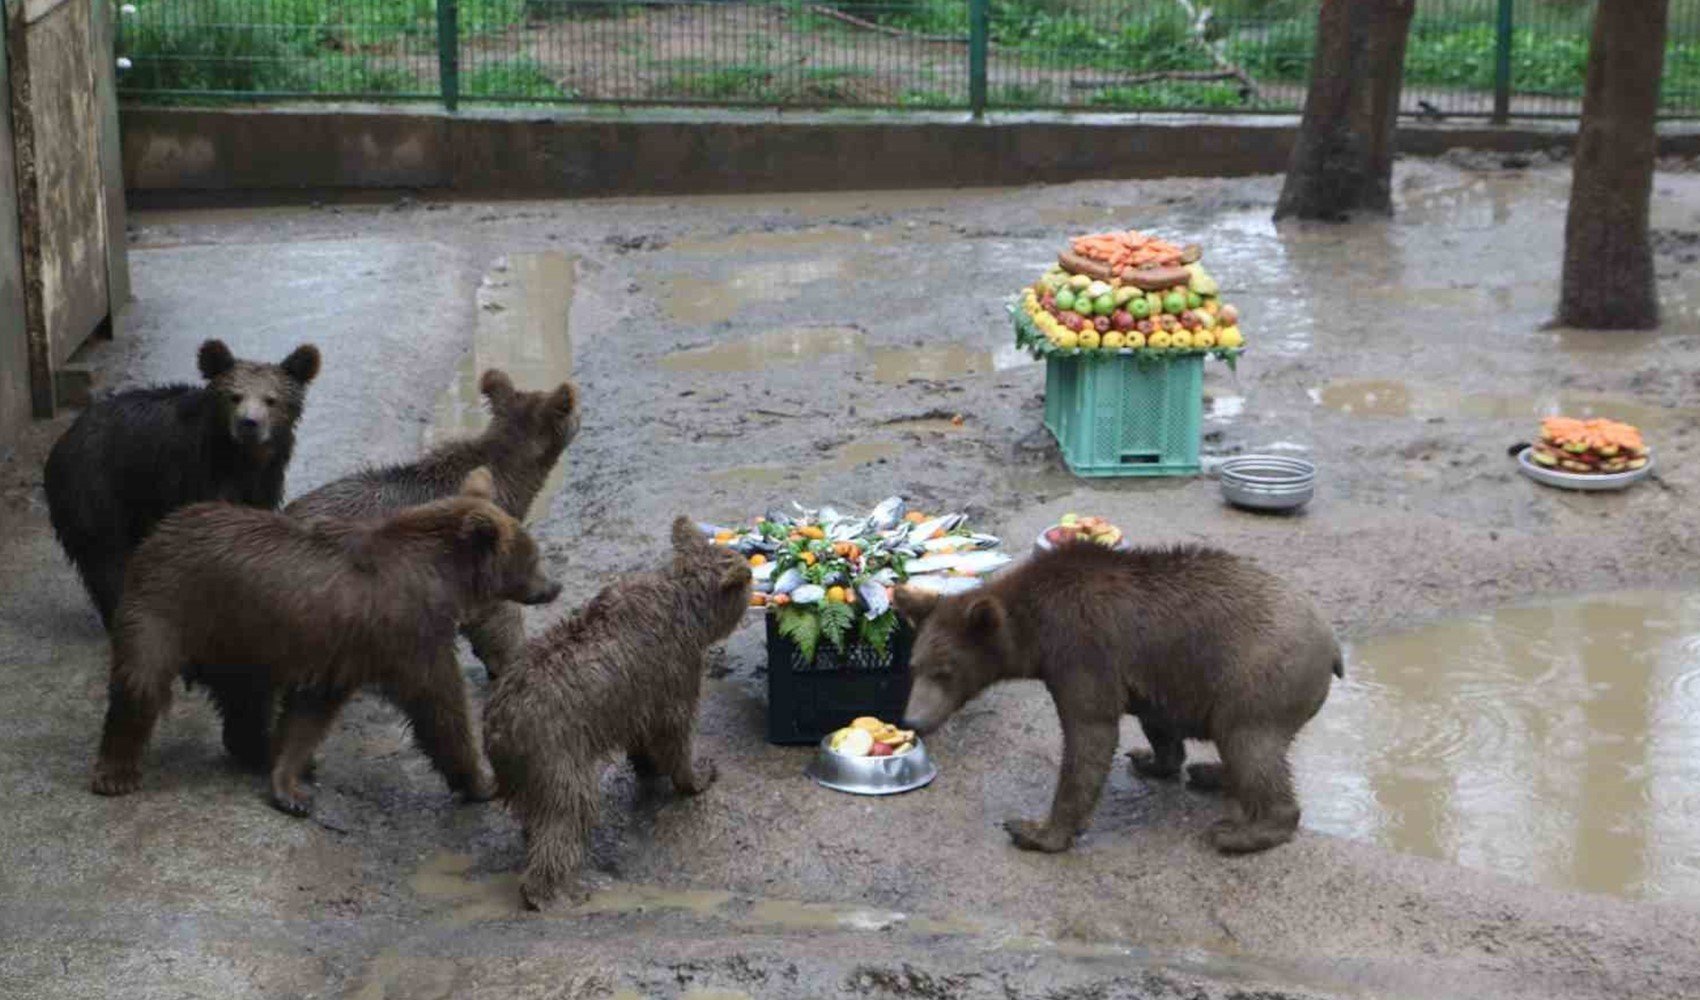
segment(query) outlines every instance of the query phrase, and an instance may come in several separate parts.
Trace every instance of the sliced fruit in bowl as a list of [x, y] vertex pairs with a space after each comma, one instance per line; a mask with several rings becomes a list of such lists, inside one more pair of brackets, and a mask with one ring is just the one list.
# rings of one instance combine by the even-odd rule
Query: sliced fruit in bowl
[[1091, 543], [1113, 548], [1126, 547], [1125, 535], [1121, 529], [1106, 519], [1095, 516], [1083, 516], [1070, 513], [1065, 515], [1056, 523], [1041, 534], [1035, 546], [1041, 550], [1050, 550], [1067, 544]]

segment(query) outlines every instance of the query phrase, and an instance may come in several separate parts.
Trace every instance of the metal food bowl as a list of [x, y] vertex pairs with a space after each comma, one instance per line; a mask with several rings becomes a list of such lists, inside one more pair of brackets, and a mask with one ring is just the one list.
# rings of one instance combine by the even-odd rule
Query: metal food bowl
[[872, 757], [858, 757], [840, 754], [828, 747], [829, 735], [820, 742], [815, 757], [806, 770], [807, 775], [822, 786], [832, 790], [861, 795], [891, 795], [918, 789], [930, 784], [936, 776], [937, 769], [928, 756], [924, 743], [917, 737], [914, 749], [900, 756]]
[[1248, 509], [1270, 511], [1293, 510], [1303, 506], [1314, 497], [1316, 467], [1308, 461], [1281, 456], [1253, 455], [1227, 459], [1218, 466], [1217, 473], [1224, 499], [1232, 505]]

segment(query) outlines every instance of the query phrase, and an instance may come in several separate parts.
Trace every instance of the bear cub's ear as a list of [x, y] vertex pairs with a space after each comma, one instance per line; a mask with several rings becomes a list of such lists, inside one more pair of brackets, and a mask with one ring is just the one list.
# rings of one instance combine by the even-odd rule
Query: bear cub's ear
[[226, 344], [222, 340], [209, 339], [200, 346], [197, 359], [198, 369], [203, 378], [210, 381], [232, 369], [236, 364], [236, 359]]
[[512, 380], [503, 370], [492, 368], [485, 371], [480, 380], [480, 392], [489, 402], [493, 410], [506, 409], [513, 401], [517, 391]]
[[554, 412], [563, 417], [571, 415], [578, 409], [580, 396], [578, 388], [571, 382], [564, 382], [551, 394], [547, 402], [548, 407]]
[[461, 538], [475, 543], [482, 547], [503, 551], [511, 534], [512, 530], [504, 521], [499, 512], [488, 507], [478, 507], [466, 512], [462, 520], [459, 533]]
[[311, 382], [319, 372], [321, 360], [319, 350], [313, 344], [303, 344], [295, 349], [279, 366], [292, 379], [300, 384], [305, 385]]
[[684, 515], [679, 515], [672, 524], [671, 533], [672, 545], [677, 552], [685, 552], [708, 547], [707, 539], [692, 519]]
[[461, 486], [460, 493], [464, 496], [493, 502], [495, 497], [495, 489], [492, 475], [488, 467], [480, 466], [467, 475]]
[[900, 586], [893, 592], [893, 603], [900, 616], [912, 626], [919, 627], [936, 608], [939, 600], [938, 595], [906, 586]]
[[965, 618], [969, 628], [976, 636], [987, 637], [994, 635], [1003, 627], [1005, 620], [1005, 610], [996, 597], [987, 596], [975, 600], [968, 607]]

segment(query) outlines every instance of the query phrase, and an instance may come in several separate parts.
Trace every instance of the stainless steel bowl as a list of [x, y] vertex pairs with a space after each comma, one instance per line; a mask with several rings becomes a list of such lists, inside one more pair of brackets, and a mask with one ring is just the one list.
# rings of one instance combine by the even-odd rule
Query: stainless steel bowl
[[931, 783], [937, 775], [936, 766], [930, 761], [923, 741], [917, 738], [915, 748], [902, 756], [872, 757], [855, 757], [837, 753], [828, 747], [827, 737], [820, 742], [815, 757], [806, 770], [808, 776], [824, 787], [834, 790], [858, 795], [891, 795], [918, 789]]
[[1314, 497], [1316, 467], [1308, 461], [1280, 456], [1238, 456], [1224, 461], [1218, 466], [1217, 473], [1224, 499], [1235, 506], [1258, 510], [1292, 510], [1303, 506]]

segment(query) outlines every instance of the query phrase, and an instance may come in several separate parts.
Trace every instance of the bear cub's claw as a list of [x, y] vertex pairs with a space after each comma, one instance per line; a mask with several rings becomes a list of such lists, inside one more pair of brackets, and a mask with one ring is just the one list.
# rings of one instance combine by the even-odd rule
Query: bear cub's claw
[[1062, 833], [1042, 823], [1023, 819], [1012, 819], [1005, 822], [1004, 828], [1011, 837], [1014, 844], [1020, 849], [1048, 853], [1057, 853], [1065, 851], [1072, 845], [1073, 837]]
[[311, 814], [313, 806], [313, 795], [292, 781], [288, 786], [274, 785], [270, 800], [275, 807], [286, 814], [298, 817], [305, 817]]
[[552, 887], [548, 888], [536, 887], [528, 882], [521, 882], [521, 899], [525, 908], [532, 911], [545, 912], [575, 907], [589, 900], [590, 892], [582, 886], [575, 884], [569, 887]]
[[129, 769], [109, 768], [105, 766], [97, 766], [91, 781], [91, 790], [96, 794], [107, 796], [119, 796], [129, 794], [137, 790], [141, 782], [140, 769]]

